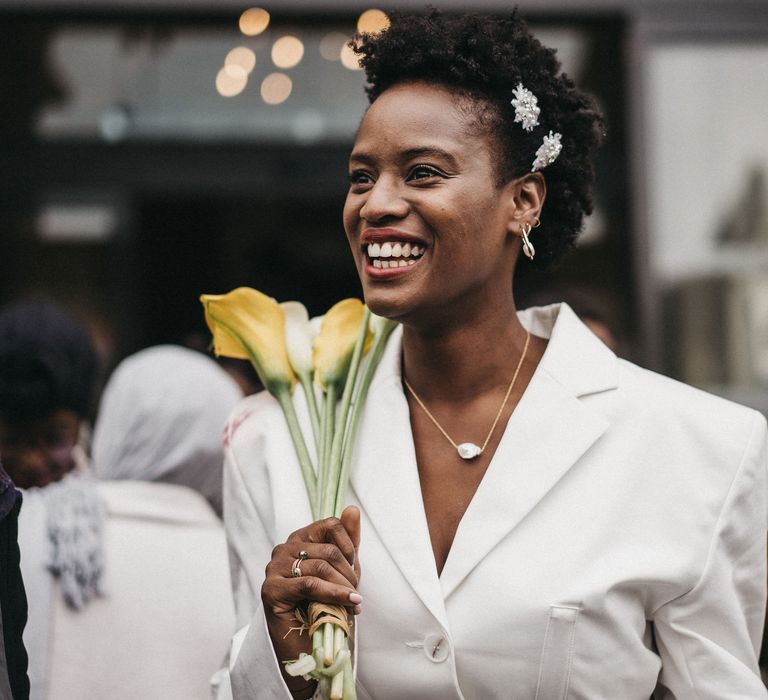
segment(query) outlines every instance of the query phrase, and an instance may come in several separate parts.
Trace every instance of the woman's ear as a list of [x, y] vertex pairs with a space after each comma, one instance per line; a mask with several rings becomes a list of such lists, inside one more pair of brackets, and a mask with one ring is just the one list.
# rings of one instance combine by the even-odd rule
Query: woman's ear
[[539, 221], [546, 196], [546, 183], [542, 174], [537, 172], [528, 174], [507, 183], [509, 201], [508, 232], [518, 234], [523, 223], [528, 223], [534, 227], [534, 222]]

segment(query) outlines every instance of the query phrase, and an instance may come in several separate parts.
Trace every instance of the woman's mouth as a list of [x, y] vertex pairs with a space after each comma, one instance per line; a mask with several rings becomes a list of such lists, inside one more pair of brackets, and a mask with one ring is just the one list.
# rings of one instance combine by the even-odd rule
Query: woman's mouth
[[391, 242], [371, 243], [364, 247], [368, 265], [377, 270], [407, 268], [416, 264], [424, 254], [425, 246], [408, 242], [392, 241]]

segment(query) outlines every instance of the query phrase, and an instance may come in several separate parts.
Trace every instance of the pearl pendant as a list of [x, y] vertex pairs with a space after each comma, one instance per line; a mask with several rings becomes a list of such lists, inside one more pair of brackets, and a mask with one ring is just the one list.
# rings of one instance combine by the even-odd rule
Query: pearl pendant
[[481, 454], [482, 450], [479, 446], [473, 443], [466, 442], [458, 445], [457, 448], [458, 453], [461, 458], [467, 460], [473, 459]]

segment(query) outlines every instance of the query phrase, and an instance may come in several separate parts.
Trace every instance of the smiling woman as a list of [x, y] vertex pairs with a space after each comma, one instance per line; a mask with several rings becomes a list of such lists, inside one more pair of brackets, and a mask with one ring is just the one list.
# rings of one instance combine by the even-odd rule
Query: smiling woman
[[327, 692], [311, 679], [287, 675], [282, 663], [312, 650], [293, 611], [312, 602], [345, 606], [356, 617], [357, 685], [342, 695], [380, 700], [490, 698], [676, 700], [768, 697], [756, 669], [765, 606], [766, 428], [762, 415], [652, 374], [614, 356], [563, 303], [517, 313], [512, 283], [518, 265], [549, 266], [571, 247], [591, 206], [592, 161], [603, 123], [593, 104], [561, 73], [554, 52], [538, 43], [519, 16], [448, 18], [433, 10], [425, 16], [393, 15], [389, 29], [356, 39], [371, 99], [349, 158], [350, 184], [342, 218], [368, 307], [375, 313], [399, 321], [371, 384], [354, 453], [349, 506], [339, 518], [313, 522], [297, 461], [275, 400], [262, 395], [249, 398], [231, 421], [225, 471], [225, 515], [234, 562], [240, 632], [233, 650], [230, 675], [235, 698], [304, 698]]

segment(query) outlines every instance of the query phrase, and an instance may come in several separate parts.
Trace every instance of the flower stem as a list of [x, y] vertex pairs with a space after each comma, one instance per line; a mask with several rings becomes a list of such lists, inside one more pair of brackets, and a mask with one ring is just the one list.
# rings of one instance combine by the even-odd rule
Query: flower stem
[[325, 667], [329, 666], [333, 663], [334, 655], [334, 627], [332, 623], [324, 623], [322, 628], [323, 630], [324, 654], [323, 663]]
[[303, 372], [297, 375], [300, 382], [304, 393], [308, 408], [316, 447], [319, 445], [320, 435], [320, 418], [312, 380], [312, 375], [308, 372]]
[[[343, 666], [333, 675], [331, 687], [331, 700], [342, 700], [343, 686]], [[334, 658], [338, 658], [340, 652], [345, 651], [346, 643], [346, 636], [344, 630], [340, 627], [334, 626]]]
[[[300, 465], [310, 504], [314, 511], [317, 498], [317, 480], [312, 463], [311, 457], [307, 449], [295, 410], [290, 391], [284, 390], [276, 393], [275, 395], [283, 411]], [[313, 512], [314, 517], [317, 517], [317, 513]]]
[[354, 675], [351, 656], [349, 657], [345, 664], [343, 674], [343, 683], [342, 700], [356, 700], [356, 693]]
[[360, 323], [360, 327], [353, 351], [341, 401], [341, 405], [337, 419], [330, 459], [330, 464], [333, 472], [324, 484], [323, 506], [328, 509], [327, 514], [330, 515], [334, 514], [336, 497], [338, 491], [342, 470], [342, 453], [348, 432], [348, 418], [364, 348], [369, 326], [370, 311], [366, 306]]
[[319, 457], [317, 505], [317, 513], [319, 517], [326, 517], [332, 514], [332, 504], [327, 503], [327, 483], [331, 476], [331, 451], [334, 438], [334, 426], [336, 414], [336, 404], [337, 392], [335, 384], [329, 384], [325, 391], [323, 403], [321, 448]]
[[354, 446], [359, 420], [372, 379], [379, 362], [389, 336], [397, 324], [391, 323], [385, 326], [375, 338], [356, 391], [351, 411], [351, 415], [345, 437], [343, 455], [341, 461], [340, 473], [336, 482], [337, 486], [333, 515], [340, 517], [346, 495], [346, 490], [349, 477]]

